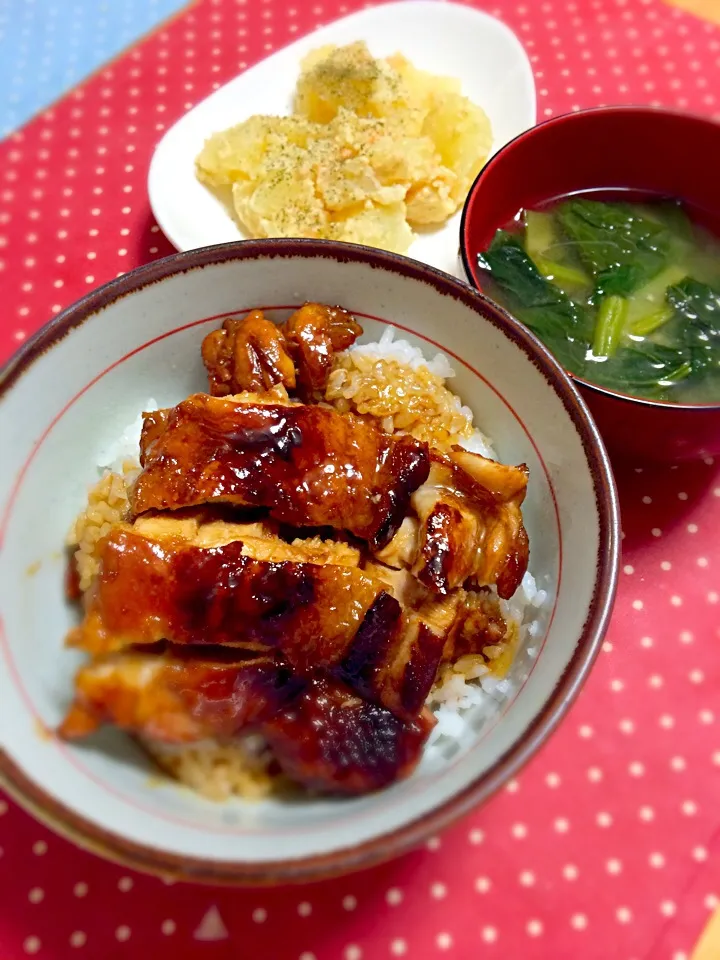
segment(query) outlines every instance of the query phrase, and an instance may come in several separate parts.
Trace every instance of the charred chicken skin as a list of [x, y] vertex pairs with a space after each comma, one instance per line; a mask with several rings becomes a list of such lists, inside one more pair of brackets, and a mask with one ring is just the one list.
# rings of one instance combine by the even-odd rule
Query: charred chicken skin
[[355, 567], [257, 560], [246, 554], [241, 540], [210, 548], [196, 547], [176, 538], [148, 538], [131, 528], [116, 527], [99, 544], [100, 573], [89, 593], [85, 618], [74, 637], [74, 644], [94, 654], [111, 652], [126, 646], [167, 640], [177, 644], [226, 645], [258, 650], [281, 648], [297, 667], [316, 662], [322, 666], [336, 662], [350, 643], [367, 611], [384, 588]]
[[249, 727], [257, 725], [272, 717], [303, 688], [303, 682], [272, 657], [249, 659], [236, 655], [234, 661], [144, 652], [135, 650], [101, 657], [82, 667], [76, 675], [74, 702], [59, 731], [68, 740], [86, 735], [105, 723], [111, 723], [125, 730], [167, 743], [190, 743], [213, 737], [230, 737]]
[[426, 740], [435, 723], [431, 713], [425, 709], [411, 721], [405, 723], [388, 711], [362, 699], [346, 688], [324, 677], [312, 679], [306, 691], [264, 726], [263, 730], [281, 767], [288, 776], [312, 789], [349, 795], [362, 795], [408, 776], [416, 767]]
[[295, 527], [329, 527], [346, 530], [379, 549], [391, 539], [408, 510], [411, 494], [427, 479], [430, 463], [428, 445], [408, 436], [392, 437], [385, 434], [374, 423], [324, 407], [295, 404], [260, 405], [196, 394], [169, 410], [146, 416], [141, 441], [141, 471], [132, 493], [132, 508], [136, 515], [151, 510], [169, 510], [218, 502], [268, 509], [272, 518]]
[[[70, 644], [97, 655], [164, 640], [180, 645], [232, 646], [256, 652], [281, 652], [291, 667], [305, 676], [320, 668], [335, 673], [371, 699], [403, 717], [415, 716], [427, 697], [443, 653], [446, 631], [436, 630], [408, 611], [387, 590], [386, 584], [353, 566], [254, 559], [246, 543], [236, 540], [209, 548], [196, 547], [177, 537], [150, 538], [127, 526], [112, 530], [100, 544], [100, 574], [88, 596], [84, 621], [69, 637]], [[301, 549], [277, 542], [283, 556], [302, 555]], [[266, 557], [273, 551], [265, 544]]]
[[83, 736], [108, 722], [135, 734], [165, 743], [182, 744], [209, 738], [229, 738], [242, 732], [259, 731], [266, 736], [283, 771], [308, 788], [332, 793], [363, 794], [408, 775], [416, 765], [434, 720], [427, 710], [407, 723], [377, 705], [364, 701], [341, 683], [326, 677], [296, 678], [287, 667], [269, 657], [231, 663], [135, 652], [103, 657], [82, 668], [77, 675], [75, 701], [59, 731], [67, 740]]

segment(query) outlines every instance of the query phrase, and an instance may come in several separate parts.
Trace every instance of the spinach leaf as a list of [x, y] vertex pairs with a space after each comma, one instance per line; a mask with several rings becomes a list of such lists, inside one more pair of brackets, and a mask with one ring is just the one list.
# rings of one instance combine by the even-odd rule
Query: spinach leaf
[[561, 227], [576, 247], [578, 257], [595, 279], [595, 300], [611, 295], [627, 296], [658, 273], [668, 262], [672, 240], [671, 233], [665, 225], [642, 215], [633, 205], [620, 202], [610, 204], [583, 199], [570, 199], [557, 207], [557, 216]]
[[673, 345], [657, 342], [651, 338], [627, 343], [608, 362], [595, 364], [587, 375], [601, 385], [652, 398], [667, 399], [673, 393], [673, 385], [682, 381], [692, 382], [704, 380], [708, 374], [720, 375], [720, 291], [689, 277], [667, 288], [666, 298], [676, 317], [672, 321], [673, 332], [671, 338]]
[[720, 291], [702, 282], [687, 277], [666, 290], [666, 299], [673, 308], [682, 324], [682, 341], [690, 352], [693, 374], [720, 373]]
[[632, 342], [623, 347], [611, 358], [603, 362], [595, 363], [588, 371], [588, 378], [599, 385], [624, 392], [659, 399], [664, 398], [673, 384], [688, 377], [691, 372], [691, 362], [690, 351], [685, 348], [674, 348], [648, 340]]
[[587, 310], [574, 302], [559, 288], [545, 278], [528, 255], [517, 237], [505, 231], [498, 230], [488, 250], [477, 257], [478, 266], [490, 275], [503, 294], [503, 302], [507, 309], [536, 334], [565, 367], [578, 374], [583, 372], [587, 347], [592, 331], [592, 323]]

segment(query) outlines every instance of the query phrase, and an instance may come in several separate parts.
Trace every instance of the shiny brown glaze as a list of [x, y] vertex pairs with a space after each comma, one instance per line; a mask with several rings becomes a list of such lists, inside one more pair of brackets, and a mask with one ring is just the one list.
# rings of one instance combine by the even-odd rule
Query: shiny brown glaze
[[272, 658], [260, 658], [237, 663], [134, 652], [97, 659], [80, 670], [76, 678], [75, 700], [58, 733], [66, 739], [76, 739], [92, 732], [107, 722], [135, 734], [165, 744], [187, 744], [211, 738], [229, 738], [244, 732], [258, 731], [267, 737], [284, 772], [299, 783], [316, 790], [353, 794], [370, 792], [407, 775], [414, 769], [434, 721], [428, 711], [406, 723], [384, 708], [364, 701], [342, 684], [328, 677], [316, 676], [306, 682], [294, 677], [288, 669]]
[[91, 589], [84, 621], [72, 637], [72, 643], [95, 654], [109, 652], [131, 644], [147, 644], [162, 640], [184, 645], [229, 645], [261, 650], [281, 649], [293, 666], [300, 669], [334, 665], [348, 649], [369, 607], [384, 590], [384, 585], [350, 566], [257, 560], [243, 553], [243, 543], [238, 540], [211, 548], [200, 548], [174, 537], [158, 539], [143, 536], [130, 527], [116, 527], [99, 543], [100, 576]]
[[415, 717], [420, 713], [434, 682], [446, 643], [447, 630], [432, 628], [414, 612], [403, 612], [396, 599], [388, 594], [380, 594], [365, 616], [352, 644], [335, 673], [368, 700], [384, 705], [398, 716], [406, 719]]
[[250, 311], [244, 318], [226, 318], [221, 328], [208, 334], [202, 343], [202, 358], [208, 373], [210, 394], [221, 397], [246, 392], [261, 392], [281, 383], [291, 394], [296, 388], [303, 400], [322, 399], [336, 353], [351, 346], [364, 330], [345, 308], [309, 302], [305, 304], [282, 325], [276, 325], [259, 310]]
[[431, 714], [426, 710], [414, 721], [406, 723], [381, 707], [363, 700], [346, 687], [322, 677], [312, 679], [308, 689], [263, 727], [263, 731], [286, 775], [312, 789], [349, 795], [359, 795], [379, 789], [410, 774], [418, 763], [424, 745], [435, 722]]
[[446, 630], [434, 631], [403, 610], [382, 581], [353, 566], [261, 560], [245, 555], [245, 545], [238, 540], [209, 548], [201, 548], [175, 537], [148, 537], [129, 527], [116, 527], [99, 543], [100, 574], [89, 595], [85, 619], [70, 635], [68, 642], [95, 655], [109, 653], [130, 645], [151, 644], [164, 639], [179, 645], [233, 646], [258, 652], [280, 651], [292, 668], [305, 675], [319, 668], [335, 672], [369, 698], [405, 717], [416, 716], [429, 692], [444, 649]]
[[202, 358], [209, 376], [209, 392], [214, 396], [226, 396], [246, 391], [259, 392], [270, 389], [277, 384], [283, 384], [289, 391], [296, 387], [296, 373], [287, 342], [280, 327], [268, 320], [260, 310], [253, 310], [242, 319], [227, 318], [220, 329], [213, 331], [204, 338], [202, 345]]
[[472, 516], [465, 518], [460, 504], [455, 498], [448, 495], [444, 501], [437, 502], [428, 515], [424, 526], [419, 553], [416, 563], [418, 580], [441, 593], [448, 593], [451, 587], [463, 582], [458, 570], [465, 571], [474, 558], [474, 540], [475, 526]]
[[363, 332], [363, 328], [347, 310], [338, 306], [329, 306], [316, 303], [306, 303], [288, 319], [284, 326], [284, 333], [296, 362], [299, 392], [302, 398], [307, 401], [323, 397], [336, 353], [350, 347]]
[[302, 689], [303, 682], [293, 676], [288, 668], [269, 657], [233, 662], [218, 662], [203, 658], [183, 658], [132, 651], [94, 660], [79, 670], [75, 682], [75, 700], [59, 730], [61, 736], [71, 739], [86, 735], [105, 723], [111, 723], [124, 729], [164, 743], [187, 743], [214, 737], [230, 737], [250, 727], [256, 727], [271, 717]]
[[494, 585], [502, 598], [510, 598], [518, 587], [527, 568], [529, 556], [529, 543], [522, 519], [521, 506], [527, 486], [527, 470], [525, 466], [509, 467], [464, 451], [455, 451], [448, 456], [433, 451], [428, 481], [413, 494], [412, 503], [420, 519], [418, 543], [413, 572], [422, 583], [441, 594], [446, 594], [469, 581], [479, 585]]
[[388, 437], [375, 424], [319, 406], [289, 405], [256, 405], [196, 393], [173, 409], [146, 417], [141, 444], [142, 469], [131, 498], [135, 515], [151, 509], [174, 509], [216, 502], [267, 508], [273, 518], [296, 527], [330, 527], [349, 531], [379, 549], [391, 539], [407, 511], [411, 494], [429, 475], [429, 453], [427, 445], [408, 436]]

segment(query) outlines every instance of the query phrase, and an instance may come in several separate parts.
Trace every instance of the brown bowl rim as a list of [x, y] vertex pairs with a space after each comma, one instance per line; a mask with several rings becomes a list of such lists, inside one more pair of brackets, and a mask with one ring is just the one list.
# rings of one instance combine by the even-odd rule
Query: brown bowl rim
[[[648, 114], [693, 120], [720, 129], [720, 123], [712, 118], [686, 111], [670, 108], [627, 104], [610, 106], [598, 106], [561, 114], [543, 121], [523, 131], [500, 148], [483, 167], [471, 185], [464, 203], [459, 230], [461, 260], [467, 281], [477, 292], [484, 293], [477, 281], [471, 264], [468, 217], [471, 200], [487, 171], [503, 162], [503, 157], [511, 146], [518, 142], [535, 136], [538, 130], [569, 122], [571, 118], [612, 114]], [[615, 399], [658, 409], [690, 411], [720, 412], [720, 402], [700, 404], [681, 404], [671, 401], [638, 397], [602, 386], [566, 370], [568, 377], [585, 388]]]
[[620, 528], [617, 493], [608, 457], [596, 427], [578, 391], [548, 350], [507, 312], [472, 287], [436, 269], [404, 257], [365, 246], [310, 239], [271, 239], [240, 241], [176, 253], [132, 271], [94, 290], [52, 319], [22, 346], [0, 372], [0, 399], [41, 355], [109, 304], [174, 274], [235, 260], [265, 258], [322, 257], [341, 262], [360, 262], [421, 282], [475, 310], [504, 333], [525, 353], [559, 396], [580, 437], [592, 476], [600, 526], [596, 587], [585, 624], [571, 658], [552, 693], [523, 736], [471, 784], [437, 808], [387, 834], [324, 854], [291, 860], [249, 863], [181, 856], [134, 842], [98, 826], [61, 803], [28, 777], [4, 749], [0, 750], [0, 781], [18, 802], [52, 829], [86, 849], [133, 869], [175, 879], [216, 884], [267, 885], [306, 882], [344, 874], [378, 864], [407, 852], [491, 796], [531, 758], [552, 733], [579, 692], [598, 653], [611, 616], [618, 580]]

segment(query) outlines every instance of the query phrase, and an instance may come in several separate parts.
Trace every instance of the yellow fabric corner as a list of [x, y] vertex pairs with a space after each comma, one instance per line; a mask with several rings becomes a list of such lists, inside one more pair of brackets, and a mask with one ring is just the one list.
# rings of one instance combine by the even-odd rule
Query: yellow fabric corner
[[720, 0], [664, 0], [667, 4], [677, 7], [708, 21], [720, 24]]
[[716, 909], [702, 933], [697, 943], [691, 956], [691, 960], [718, 960], [720, 957], [720, 909]]

